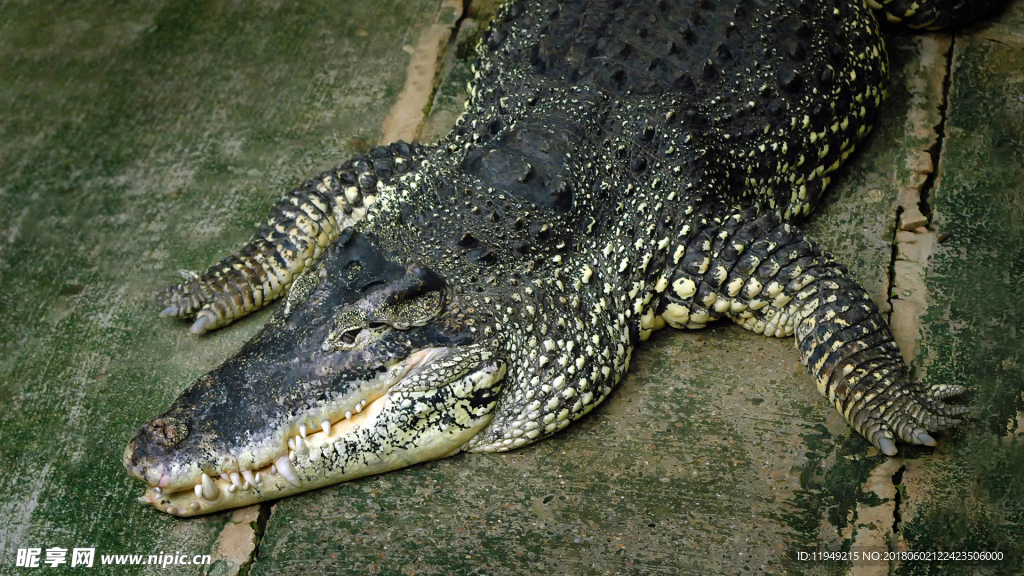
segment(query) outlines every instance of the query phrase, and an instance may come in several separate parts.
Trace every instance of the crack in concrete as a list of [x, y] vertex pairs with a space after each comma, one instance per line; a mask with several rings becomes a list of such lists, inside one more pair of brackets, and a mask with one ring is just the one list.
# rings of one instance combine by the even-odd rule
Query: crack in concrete
[[495, 0], [464, 0], [461, 18], [453, 26], [454, 30], [438, 68], [435, 87], [429, 105], [417, 136], [420, 142], [435, 142], [445, 137], [465, 111], [468, 98], [466, 86], [468, 77], [471, 73], [470, 63], [474, 58], [475, 48], [482, 30], [491, 19], [497, 7], [492, 4]]
[[[930, 201], [940, 182], [939, 168], [945, 135], [945, 126], [952, 73], [953, 43], [951, 35], [931, 34], [918, 37], [919, 67], [906, 80], [912, 92], [912, 104], [905, 119], [907, 139], [920, 144], [907, 150], [903, 159], [905, 168], [898, 182], [898, 198], [890, 241], [891, 254], [888, 269], [886, 302], [889, 306], [888, 319], [896, 340], [909, 366], [914, 367], [921, 330], [920, 319], [928, 307], [928, 292], [925, 280], [927, 263], [933, 249], [943, 239], [932, 227], [933, 211]], [[897, 551], [906, 546], [901, 539], [904, 525], [914, 512], [909, 498], [920, 481], [920, 466], [915, 466], [916, 460], [904, 461], [899, 458], [887, 458], [873, 469], [862, 490], [883, 500], [880, 505], [858, 504], [852, 547], [856, 549]], [[886, 565], [854, 565], [850, 574], [881, 576], [897, 573], [899, 564], [891, 562]]]
[[[462, 10], [460, 15], [452, 26], [453, 33], [447, 46], [446, 53], [451, 51], [458, 47], [459, 33], [464, 23], [468, 20], [472, 20], [472, 12], [475, 7], [472, 0], [462, 0]], [[441, 71], [439, 66], [437, 82], [435, 84], [435, 93], [442, 79], [440, 73]]]
[[[913, 376], [918, 367], [916, 362], [917, 342], [920, 335], [920, 318], [927, 309], [926, 266], [934, 247], [946, 239], [932, 227], [934, 213], [930, 202], [940, 176], [939, 172], [943, 148], [952, 76], [953, 55], [957, 36], [950, 34], [948, 48], [943, 52], [944, 64], [940, 100], [938, 106], [938, 120], [933, 126], [934, 140], [926, 151], [930, 161], [930, 167], [918, 189], [916, 206], [907, 206], [907, 197], [897, 211], [892, 241], [892, 258], [890, 262], [888, 302], [890, 306], [889, 319], [891, 326]], [[890, 550], [898, 550], [901, 545], [903, 524], [909, 502], [908, 489], [903, 476], [908, 470], [908, 463], [903, 463], [891, 476], [893, 502], [891, 536], [888, 540]], [[900, 563], [894, 562], [889, 565], [889, 574], [896, 573]], [[899, 288], [903, 294], [896, 294]]]
[[427, 122], [434, 110], [434, 106], [447, 72], [446, 67], [451, 64], [447, 61], [455, 52], [460, 39], [460, 33], [466, 22], [472, 20], [471, 11], [473, 9], [472, 0], [462, 0], [461, 11], [450, 27], [450, 32], [446, 46], [441, 50], [435, 63], [434, 82], [416, 132], [416, 140], [423, 141]]
[[261, 544], [266, 531], [266, 527], [273, 510], [273, 504], [269, 503], [263, 503], [259, 505], [259, 511], [255, 522], [251, 522], [250, 526], [254, 532], [253, 547], [249, 556], [248, 560], [241, 564], [238, 569], [237, 576], [247, 576], [258, 559]]
[[261, 538], [262, 532], [259, 528], [262, 511], [259, 504], [233, 510], [229, 520], [219, 534], [210, 552], [212, 562], [207, 569], [206, 574], [214, 571], [219, 574], [225, 574], [233, 576], [243, 576], [247, 574], [254, 559], [254, 553], [258, 549]]
[[900, 227], [900, 222], [903, 212], [903, 206], [897, 206], [893, 231], [890, 238], [891, 250], [890, 260], [888, 268], [888, 280], [886, 290], [886, 302], [889, 308], [885, 311], [887, 323], [892, 326], [893, 305], [896, 276], [896, 264], [898, 257], [898, 234]]
[[903, 474], [908, 469], [904, 463], [891, 477], [894, 488], [895, 486], [894, 505], [892, 531], [894, 535], [899, 533], [900, 524], [902, 519], [900, 507], [905, 497], [903, 483]]
[[929, 200], [939, 174], [940, 160], [945, 137], [945, 126], [948, 108], [952, 77], [952, 67], [953, 55], [956, 44], [956, 34], [951, 34], [949, 46], [945, 56], [946, 61], [943, 80], [941, 101], [939, 107], [939, 123], [933, 127], [936, 137], [935, 141], [928, 151], [932, 161], [933, 170], [927, 175], [924, 183], [921, 188], [919, 207], [921, 213], [927, 217], [930, 226], [933, 216]]
[[896, 341], [911, 369], [912, 377], [920, 377], [916, 360], [920, 334], [920, 319], [928, 308], [928, 291], [926, 281], [926, 267], [935, 246], [943, 239], [931, 226], [934, 216], [930, 200], [940, 178], [939, 168], [945, 133], [945, 125], [951, 76], [954, 39], [951, 35], [933, 35], [920, 38], [922, 65], [934, 62], [937, 74], [920, 74], [919, 79], [925, 89], [938, 96], [933, 108], [921, 110], [924, 117], [912, 117], [911, 121], [932, 120], [923, 134], [930, 140], [925, 147], [908, 151], [907, 166], [913, 171], [907, 183], [901, 186], [892, 242], [887, 300], [889, 306], [888, 319]]
[[[901, 479], [905, 466], [901, 465], [898, 458], [886, 458], [873, 468], [861, 488], [862, 494], [872, 496], [872, 500], [881, 501], [877, 504], [861, 499], [856, 505], [855, 528], [850, 549], [867, 552], [894, 551], [895, 546], [892, 529], [894, 517], [893, 506], [897, 509], [903, 500], [891, 498], [893, 479], [897, 477]], [[887, 576], [891, 574], [891, 564], [877, 563], [855, 563], [851, 564], [846, 573], [858, 576]], [[872, 449], [876, 455], [878, 449]]]
[[[412, 141], [417, 138], [439, 83], [438, 78], [444, 56], [466, 14], [466, 0], [442, 0], [434, 20], [421, 35], [411, 53], [405, 85], [391, 112], [384, 122], [381, 144], [386, 144], [400, 140]], [[450, 17], [450, 22], [443, 21]]]

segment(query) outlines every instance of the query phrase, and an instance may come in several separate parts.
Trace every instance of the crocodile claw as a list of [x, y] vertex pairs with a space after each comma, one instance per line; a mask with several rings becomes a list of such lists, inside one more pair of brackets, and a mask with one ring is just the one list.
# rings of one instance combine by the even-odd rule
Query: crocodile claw
[[209, 325], [213, 324], [213, 320], [207, 315], [201, 312], [194, 323], [190, 326], [189, 330], [192, 334], [201, 335], [207, 331]]
[[[897, 382], [886, 393], [880, 394], [863, 409], [868, 412], [867, 418], [861, 419], [854, 415], [850, 420], [876, 447], [889, 456], [897, 454], [896, 441], [933, 447], [938, 444], [930, 433], [946, 430], [960, 423], [962, 417], [970, 413], [970, 407], [949, 405], [939, 400], [967, 391], [966, 387], [958, 385], [923, 386], [915, 383]], [[858, 428], [855, 423], [860, 419], [864, 424]]]

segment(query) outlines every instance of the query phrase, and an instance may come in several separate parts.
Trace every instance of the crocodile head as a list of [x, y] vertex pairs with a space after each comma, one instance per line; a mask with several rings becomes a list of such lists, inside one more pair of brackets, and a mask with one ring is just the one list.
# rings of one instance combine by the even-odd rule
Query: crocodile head
[[507, 368], [496, 343], [477, 336], [471, 309], [460, 305], [449, 282], [429, 268], [382, 251], [366, 236], [348, 230], [318, 263], [296, 280], [286, 299], [265, 328], [223, 365], [196, 380], [165, 412], [142, 427], [124, 450], [124, 463], [129, 473], [150, 485], [141, 500], [171, 514], [187, 516], [259, 502], [456, 453], [489, 422]]

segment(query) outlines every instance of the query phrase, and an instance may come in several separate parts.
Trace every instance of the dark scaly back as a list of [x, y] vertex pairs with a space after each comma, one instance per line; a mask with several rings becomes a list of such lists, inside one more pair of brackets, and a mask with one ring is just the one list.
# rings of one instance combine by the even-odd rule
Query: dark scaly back
[[[626, 140], [632, 168], [674, 164], [692, 150], [698, 157], [689, 159], [711, 193], [736, 207], [758, 203], [791, 221], [809, 213], [829, 183], [829, 177], [869, 130], [884, 91], [887, 62], [877, 27], [865, 3], [840, 0], [775, 3], [751, 1], [573, 1], [525, 6], [516, 2], [505, 9], [483, 40], [474, 103], [454, 140], [487, 143], [495, 125], [514, 125], [517, 111], [531, 108], [521, 100], [541, 101], [568, 92], [597, 94], [591, 115], [607, 119], [603, 128], [583, 136], [599, 149], [604, 140]], [[637, 110], [631, 122], [617, 123], [613, 110]]]
[[[864, 2], [831, 0], [780, 3], [754, 0], [653, 2], [638, 0], [512, 2], [503, 7], [481, 41], [467, 109], [449, 136], [427, 155], [419, 173], [383, 188], [379, 207], [366, 226], [391, 246], [434, 245], [424, 263], [441, 272], [477, 279], [493, 286], [510, 276], [556, 265], [584, 243], [597, 250], [609, 243], [650, 246], [698, 210], [755, 206], [791, 222], [805, 216], [816, 205], [831, 176], [869, 130], [884, 93], [886, 58], [875, 20]], [[656, 210], [665, 219], [656, 230], [641, 224], [637, 212]]]

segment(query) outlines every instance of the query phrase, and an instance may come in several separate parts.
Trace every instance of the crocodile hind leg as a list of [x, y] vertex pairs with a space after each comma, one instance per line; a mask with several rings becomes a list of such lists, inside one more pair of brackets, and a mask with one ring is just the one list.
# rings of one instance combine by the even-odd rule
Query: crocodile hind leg
[[667, 324], [677, 327], [696, 328], [725, 315], [751, 331], [781, 337], [794, 335], [801, 358], [816, 382], [819, 392], [827, 398], [854, 429], [889, 456], [896, 453], [895, 441], [934, 446], [936, 440], [929, 434], [956, 425], [969, 408], [944, 404], [943, 399], [965, 391], [961, 385], [928, 386], [909, 380], [907, 367], [894, 341], [892, 332], [863, 288], [847, 276], [845, 268], [817, 246], [805, 239], [800, 231], [771, 214], [761, 215], [752, 210], [701, 217], [687, 233], [674, 275], [658, 311]]
[[360, 221], [377, 198], [379, 182], [385, 184], [392, 178], [413, 170], [422, 153], [421, 147], [398, 142], [355, 157], [333, 170], [325, 172], [286, 194], [272, 209], [266, 222], [243, 248], [202, 273], [182, 272], [185, 281], [158, 291], [157, 301], [164, 306], [161, 316], [194, 320], [189, 331], [199, 334], [225, 325], [263, 306], [284, 294], [294, 279], [320, 257], [323, 252], [338, 236], [343, 229]]

